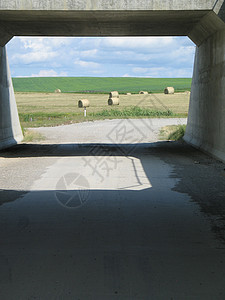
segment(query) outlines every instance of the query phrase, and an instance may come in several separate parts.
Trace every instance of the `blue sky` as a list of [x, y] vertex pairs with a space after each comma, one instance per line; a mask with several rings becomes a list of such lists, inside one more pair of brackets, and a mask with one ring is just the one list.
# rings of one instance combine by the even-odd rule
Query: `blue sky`
[[7, 49], [12, 77], [49, 76], [84, 76], [107, 77], [159, 77], [163, 78], [170, 77], [192, 77], [195, 46], [187, 37], [148, 37], [104, 38], [63, 38], [59, 37], [55, 38], [31, 37], [15, 37], [7, 44]]

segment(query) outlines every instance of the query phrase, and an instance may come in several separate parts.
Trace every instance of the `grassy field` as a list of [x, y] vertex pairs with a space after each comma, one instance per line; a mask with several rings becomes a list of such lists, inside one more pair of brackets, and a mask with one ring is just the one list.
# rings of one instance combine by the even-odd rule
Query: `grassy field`
[[185, 133], [186, 127], [186, 125], [171, 125], [163, 127], [162, 127], [160, 131], [159, 138], [162, 140], [171, 140], [175, 141], [180, 140], [182, 139]]
[[[172, 95], [156, 94], [142, 95], [134, 94], [130, 96], [122, 95], [120, 97], [120, 106], [108, 106], [107, 101], [109, 96], [102, 94], [69, 94], [63, 93], [59, 94], [51, 93], [15, 93], [21, 122], [24, 127], [54, 126], [56, 125], [101, 119], [120, 118], [161, 117], [186, 117], [188, 112], [190, 94], [186, 92]], [[84, 112], [77, 104], [78, 100], [86, 97], [90, 102], [90, 107], [87, 108], [87, 117], [82, 116]]]
[[48, 78], [34, 77], [31, 78], [13, 78], [13, 82], [14, 88], [16, 92], [46, 92], [50, 93], [55, 91], [57, 89], [61, 89], [62, 92], [67, 93], [71, 92], [76, 93], [108, 93], [113, 90], [117, 90], [121, 93], [131, 92], [133, 93], [137, 93], [141, 90], [147, 90], [145, 91], [156, 93], [163, 92], [164, 88], [168, 86], [173, 86], [177, 92], [190, 91], [191, 85], [191, 78], [119, 78], [111, 77], [107, 78], [91, 77], [50, 77]]
[[23, 142], [27, 142], [26, 143], [28, 142], [41, 141], [45, 140], [45, 136], [44, 136], [41, 134], [37, 132], [35, 132], [32, 130], [24, 129], [23, 132], [24, 137]]

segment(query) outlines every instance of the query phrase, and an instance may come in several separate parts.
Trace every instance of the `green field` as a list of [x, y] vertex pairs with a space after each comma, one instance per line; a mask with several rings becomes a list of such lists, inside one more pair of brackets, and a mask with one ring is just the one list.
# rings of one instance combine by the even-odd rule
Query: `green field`
[[111, 91], [116, 90], [122, 93], [130, 92], [133, 93], [137, 93], [141, 90], [156, 93], [163, 92], [164, 88], [168, 86], [173, 86], [176, 92], [190, 91], [191, 87], [191, 78], [123, 78], [110, 77], [106, 78], [98, 77], [34, 77], [30, 78], [13, 78], [13, 82], [14, 88], [16, 92], [45, 92], [49, 93], [53, 92], [57, 89], [59, 89], [64, 93], [108, 93]]

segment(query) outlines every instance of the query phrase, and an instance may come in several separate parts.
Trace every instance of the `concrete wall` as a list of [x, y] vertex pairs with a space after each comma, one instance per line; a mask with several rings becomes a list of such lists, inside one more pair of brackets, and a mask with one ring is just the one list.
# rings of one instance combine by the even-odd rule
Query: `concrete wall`
[[195, 146], [211, 154], [224, 161], [225, 161], [225, 29], [217, 32], [204, 41], [196, 50], [196, 53], [192, 86], [190, 107], [186, 134], [185, 136], [185, 140]]
[[5, 47], [0, 47], [0, 149], [6, 148], [19, 142], [23, 139], [23, 137], [19, 121], [17, 109], [11, 77], [7, 58], [6, 51]]

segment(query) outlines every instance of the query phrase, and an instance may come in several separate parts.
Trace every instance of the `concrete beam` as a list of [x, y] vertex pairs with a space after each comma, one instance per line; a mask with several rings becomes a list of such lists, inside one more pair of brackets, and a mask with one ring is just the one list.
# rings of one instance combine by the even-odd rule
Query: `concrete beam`
[[104, 0], [63, 0], [65, 1], [55, 0], [0, 0], [0, 10], [14, 10], [18, 11], [33, 10], [46, 11], [44, 10], [65, 11], [75, 11], [102, 10], [106, 11], [115, 10], [146, 10], [160, 10], [164, 11], [169, 10], [212, 10], [215, 4], [215, 0], [151, 0], [152, 1], [146, 0]]
[[91, 11], [71, 12], [64, 13], [54, 12], [24, 12], [22, 19], [19, 14], [15, 19], [15, 14], [12, 15], [8, 12], [3, 15], [0, 10], [0, 19], [4, 24], [5, 28], [14, 35], [33, 36], [150, 36], [165, 35], [186, 36], [193, 29], [206, 14], [207, 12], [197, 11], [193, 12], [185, 11], [181, 11], [177, 12], [173, 11], [166, 12], [160, 11], [125, 11], [108, 11], [104, 12], [100, 11], [96, 12]]
[[216, 14], [217, 15], [221, 18], [221, 20], [225, 22], [225, 4], [224, 0], [217, 0], [213, 7], [213, 10]]
[[191, 40], [198, 46], [200, 46], [204, 40], [205, 40], [216, 32], [225, 29], [225, 23], [212, 11], [208, 13], [196, 24], [188, 35]]
[[4, 24], [0, 23], [0, 46], [3, 47], [10, 41], [13, 36], [13, 34], [12, 34], [6, 30], [6, 29]]
[[5, 47], [0, 47], [0, 149], [6, 148], [15, 144], [21, 141], [23, 137], [20, 125], [19, 120], [17, 109], [11, 77], [7, 58], [6, 51]]
[[[18, 0], [12, 1], [2, 0], [0, 3], [0, 21], [4, 26], [4, 32], [10, 33], [11, 36], [19, 35], [26, 36], [105, 36], [172, 36], [184, 36], [189, 35], [192, 40], [198, 45], [206, 38], [216, 30], [219, 30], [222, 25], [216, 18], [216, 11], [220, 11], [218, 3], [216, 5], [214, 0], [151, 0], [153, 1], [145, 0], [84, 0], [80, 1], [74, 0], [67, 0], [63, 1], [53, 0]], [[4, 45], [8, 39], [0, 37], [0, 44]], [[215, 9], [214, 16], [208, 14]]]

